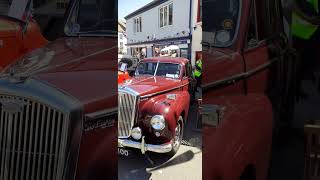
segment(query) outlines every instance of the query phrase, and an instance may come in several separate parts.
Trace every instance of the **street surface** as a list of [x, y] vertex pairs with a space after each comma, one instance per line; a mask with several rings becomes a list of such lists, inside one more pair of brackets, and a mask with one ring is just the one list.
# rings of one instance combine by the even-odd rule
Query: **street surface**
[[[195, 123], [196, 116], [195, 107], [191, 107], [190, 109], [188, 122], [185, 128], [183, 144], [181, 145], [179, 150], [177, 154], [173, 157], [169, 157], [163, 154], [147, 153], [147, 156], [141, 155], [141, 151], [131, 151], [129, 157], [119, 156], [118, 165], [118, 174], [119, 180], [149, 180], [147, 179], [156, 180], [202, 180], [202, 152], [201, 148], [202, 144], [202, 139], [201, 132], [196, 129], [196, 121]], [[151, 161], [153, 161], [153, 166]]]

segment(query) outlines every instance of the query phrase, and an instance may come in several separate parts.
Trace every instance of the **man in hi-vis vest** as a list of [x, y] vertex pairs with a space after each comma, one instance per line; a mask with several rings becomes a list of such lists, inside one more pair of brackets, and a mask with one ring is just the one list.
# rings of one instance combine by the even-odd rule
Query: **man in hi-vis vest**
[[320, 23], [319, 19], [320, 15], [320, 0], [295, 0], [294, 5], [292, 17], [292, 22], [291, 27], [293, 39], [293, 45], [295, 49], [299, 52], [299, 56], [298, 79], [298, 86], [300, 87], [299, 96], [302, 97], [306, 97], [307, 95], [301, 88], [301, 84], [302, 80], [314, 80], [314, 74], [317, 70], [316, 68], [320, 65], [319, 61], [319, 55], [318, 51], [320, 50], [319, 46], [320, 40]]

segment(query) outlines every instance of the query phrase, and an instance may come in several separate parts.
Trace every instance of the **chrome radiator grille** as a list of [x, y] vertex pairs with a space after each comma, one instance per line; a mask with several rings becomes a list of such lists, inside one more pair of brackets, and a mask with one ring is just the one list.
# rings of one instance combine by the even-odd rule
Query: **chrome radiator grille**
[[122, 138], [131, 136], [130, 135], [131, 131], [134, 121], [136, 115], [137, 97], [137, 96], [127, 93], [119, 91], [118, 96], [118, 137], [122, 137]]
[[66, 150], [68, 125], [67, 116], [61, 112], [46, 105], [32, 100], [20, 97], [0, 95], [1, 108], [0, 109], [0, 180], [61, 180], [66, 159]]

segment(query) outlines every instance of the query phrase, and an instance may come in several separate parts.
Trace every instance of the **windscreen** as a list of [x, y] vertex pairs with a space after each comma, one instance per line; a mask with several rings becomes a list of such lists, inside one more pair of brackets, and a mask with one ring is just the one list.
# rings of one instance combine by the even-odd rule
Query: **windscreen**
[[211, 44], [217, 47], [226, 47], [231, 45], [235, 36], [238, 24], [240, 5], [239, 0], [203, 0], [203, 41]]
[[168, 63], [147, 62], [142, 62], [144, 63], [140, 63], [137, 69], [136, 74], [137, 76], [142, 75], [152, 75], [159, 76], [163, 77], [176, 79], [180, 77], [181, 67], [181, 65], [180, 64]]

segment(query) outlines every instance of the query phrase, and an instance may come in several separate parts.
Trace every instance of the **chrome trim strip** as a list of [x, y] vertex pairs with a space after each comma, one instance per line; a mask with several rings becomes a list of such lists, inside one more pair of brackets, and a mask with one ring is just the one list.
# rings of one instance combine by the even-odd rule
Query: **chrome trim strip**
[[124, 87], [119, 87], [118, 90], [118, 92], [127, 93], [131, 94], [135, 96], [139, 96], [139, 93], [135, 91], [131, 88], [126, 86], [122, 86]]
[[[172, 146], [171, 142], [165, 144], [157, 145], [149, 144], [145, 144], [138, 142], [127, 139], [118, 139], [118, 147], [123, 148], [127, 147], [132, 148], [139, 149], [143, 152], [147, 152], [147, 151], [159, 153], [167, 153], [171, 151], [172, 150]], [[144, 146], [144, 150], [143, 148]]]

